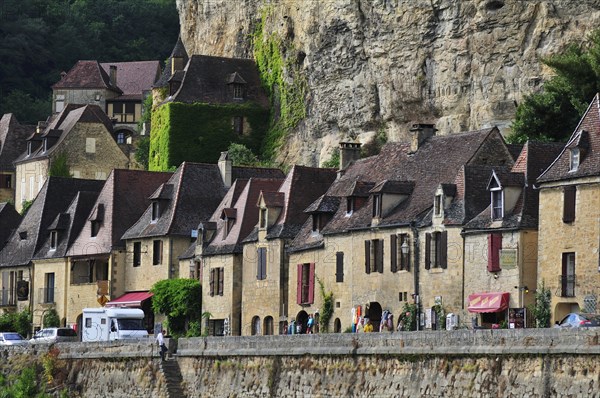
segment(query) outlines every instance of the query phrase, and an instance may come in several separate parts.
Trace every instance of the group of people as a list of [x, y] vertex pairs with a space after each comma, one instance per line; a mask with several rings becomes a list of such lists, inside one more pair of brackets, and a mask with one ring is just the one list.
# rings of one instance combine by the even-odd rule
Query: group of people
[[301, 322], [297, 322], [293, 317], [288, 325], [284, 325], [284, 331], [283, 329], [284, 334], [291, 334], [289, 335], [298, 334], [312, 334], [316, 332], [317, 326], [315, 322], [315, 316], [312, 314], [310, 314], [305, 324]]
[[377, 328], [374, 327], [374, 323], [367, 317], [358, 316], [357, 320], [357, 324], [353, 326], [353, 331], [358, 333], [363, 332], [367, 333], [372, 332], [383, 332], [387, 331], [392, 332], [394, 331], [394, 324], [393, 315], [390, 311], [386, 310], [382, 313], [381, 319]]

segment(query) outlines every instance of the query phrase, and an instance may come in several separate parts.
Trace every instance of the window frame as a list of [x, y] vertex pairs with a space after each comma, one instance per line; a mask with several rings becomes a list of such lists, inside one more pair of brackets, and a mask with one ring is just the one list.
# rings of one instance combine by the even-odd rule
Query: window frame
[[57, 249], [58, 243], [58, 231], [54, 230], [50, 231], [50, 251], [54, 251]]
[[573, 172], [577, 171], [580, 164], [581, 150], [577, 147], [575, 147], [570, 149], [569, 158], [569, 172]]
[[447, 231], [433, 231], [425, 235], [426, 239], [425, 252], [425, 270], [436, 269], [447, 269], [448, 264], [447, 247]]
[[383, 273], [384, 251], [384, 239], [373, 239], [365, 241], [365, 274], [376, 273]]
[[310, 305], [314, 303], [314, 292], [315, 270], [315, 263], [298, 263], [297, 266], [297, 305]]
[[152, 264], [155, 265], [161, 265], [163, 262], [163, 241], [159, 239], [157, 240], [153, 240], [153, 253]]
[[258, 247], [257, 250], [257, 280], [263, 280], [267, 279], [267, 248], [265, 247]]
[[563, 223], [571, 223], [575, 221], [576, 217], [576, 209], [577, 193], [577, 189], [575, 185], [568, 185], [563, 188]]
[[141, 266], [141, 242], [133, 242], [133, 267], [137, 267]]
[[336, 278], [336, 282], [344, 282], [344, 252], [336, 252], [336, 275], [335, 273]]
[[491, 216], [492, 220], [502, 220], [504, 216], [504, 192], [502, 188], [498, 187], [499, 188], [494, 188], [490, 189], [491, 201]]

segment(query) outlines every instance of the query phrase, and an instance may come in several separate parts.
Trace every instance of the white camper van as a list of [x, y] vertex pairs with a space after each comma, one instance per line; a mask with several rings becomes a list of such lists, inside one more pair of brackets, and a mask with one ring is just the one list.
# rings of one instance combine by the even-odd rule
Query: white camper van
[[86, 342], [109, 341], [147, 338], [148, 334], [143, 321], [144, 313], [141, 309], [119, 308], [87, 308], [83, 310], [81, 331], [82, 341]]

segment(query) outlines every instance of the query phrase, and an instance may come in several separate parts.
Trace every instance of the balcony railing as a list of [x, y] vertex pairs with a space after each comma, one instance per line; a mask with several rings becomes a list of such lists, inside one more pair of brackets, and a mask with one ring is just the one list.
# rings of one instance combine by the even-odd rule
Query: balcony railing
[[37, 301], [38, 304], [54, 304], [56, 295], [59, 292], [54, 288], [39, 288], [38, 290]]
[[559, 275], [560, 297], [575, 297], [575, 293], [576, 277], [575, 275]]

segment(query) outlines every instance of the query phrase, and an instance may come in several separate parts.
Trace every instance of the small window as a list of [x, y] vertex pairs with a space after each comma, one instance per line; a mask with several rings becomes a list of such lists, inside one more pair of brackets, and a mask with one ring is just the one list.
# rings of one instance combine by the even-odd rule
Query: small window
[[315, 263], [305, 263], [303, 264], [298, 264], [297, 273], [298, 278], [297, 285], [297, 304], [301, 305], [306, 304], [312, 304], [314, 301], [314, 277]]
[[493, 233], [488, 235], [488, 272], [498, 272], [501, 270], [500, 265], [500, 252], [502, 248], [502, 234], [497, 233]]
[[346, 215], [350, 215], [354, 212], [355, 208], [355, 198], [353, 197], [347, 197], [346, 204]]
[[381, 217], [382, 204], [381, 195], [374, 195], [373, 198], [373, 216], [374, 218]]
[[267, 249], [263, 247], [257, 249], [257, 280], [265, 280], [267, 276]]
[[390, 236], [390, 243], [391, 247], [390, 251], [391, 257], [391, 271], [394, 272], [401, 270], [410, 271], [410, 255], [411, 253], [408, 234], [395, 234]]
[[113, 103], [113, 114], [122, 114], [123, 112], [123, 103]]
[[312, 214], [312, 231], [314, 232], [318, 232], [320, 231], [322, 227], [321, 222], [322, 224], [322, 218], [321, 214], [315, 213], [316, 214]]
[[133, 266], [138, 268], [141, 264], [141, 242], [134, 242], [133, 247]]
[[124, 144], [125, 142], [125, 133], [123, 132], [118, 132], [117, 135], [117, 143], [120, 144]]
[[162, 240], [154, 240], [153, 243], [153, 265], [158, 265], [162, 264], [163, 250], [163, 244]]
[[563, 193], [563, 223], [571, 223], [575, 221], [576, 211], [576, 189], [575, 185], [565, 186]]
[[436, 195], [434, 199], [434, 212], [435, 216], [439, 216], [441, 215], [442, 201], [442, 195]]
[[243, 99], [244, 92], [243, 91], [243, 85], [239, 84], [233, 84], [233, 99]]
[[95, 153], [96, 151], [96, 139], [94, 138], [86, 138], [86, 147], [85, 149], [86, 153]]
[[12, 176], [10, 175], [5, 175], [4, 178], [4, 182], [2, 187], [10, 189], [12, 186]]
[[425, 262], [425, 269], [438, 268], [447, 269], [447, 230], [442, 232], [426, 233]]
[[368, 274], [375, 272], [383, 273], [383, 240], [379, 239], [365, 241], [365, 272]]
[[570, 151], [570, 167], [569, 171], [572, 172], [577, 171], [578, 168], [580, 163], [580, 152], [579, 148], [572, 148]]
[[158, 201], [153, 201], [152, 204], [152, 209], [151, 222], [155, 224], [160, 216], [160, 205]]
[[50, 234], [50, 250], [56, 250], [58, 241], [58, 235], [57, 231], [51, 231]]
[[260, 220], [259, 227], [263, 229], [266, 228], [267, 224], [267, 209], [265, 208], [260, 208]]
[[491, 191], [492, 219], [495, 220], [499, 220], [503, 218], [503, 191], [500, 189]]
[[32, 143], [33, 142], [29, 141], [27, 143], [27, 156], [30, 156], [32, 153]]
[[235, 134], [242, 135], [244, 132], [244, 124], [243, 117], [239, 116], [235, 116], [237, 117], [233, 117], [233, 129]]
[[337, 252], [336, 255], [336, 282], [343, 282], [344, 280], [344, 253], [342, 252]]
[[135, 103], [129, 102], [127, 103], [125, 103], [125, 113], [130, 115], [135, 113]]
[[223, 296], [224, 288], [224, 270], [223, 266], [218, 268], [213, 268], [210, 270], [209, 287], [209, 292], [210, 296]]
[[98, 234], [100, 226], [100, 222], [98, 220], [95, 220], [91, 221], [91, 237], [96, 237]]

